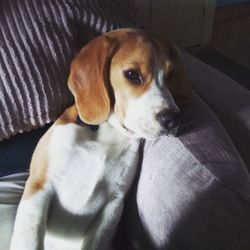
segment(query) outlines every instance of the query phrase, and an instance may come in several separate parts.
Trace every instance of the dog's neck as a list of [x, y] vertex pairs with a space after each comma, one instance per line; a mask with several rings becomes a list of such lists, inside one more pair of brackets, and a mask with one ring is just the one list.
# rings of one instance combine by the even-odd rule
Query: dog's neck
[[[108, 123], [112, 128], [117, 130], [117, 132], [119, 131], [122, 135], [131, 139], [140, 139], [140, 137], [132, 132], [133, 131], [128, 131], [127, 129], [122, 126], [117, 117], [114, 113], [111, 113], [111, 114], [107, 120], [102, 124], [106, 123]], [[79, 115], [79, 113], [76, 117], [75, 123], [81, 126], [88, 126], [90, 130], [94, 132], [99, 130], [99, 127], [103, 125], [101, 124], [99, 125], [91, 125], [87, 124], [83, 121], [81, 119]]]
[[[86, 122], [85, 124], [81, 119], [79, 115], [77, 115], [75, 123], [82, 126], [86, 126]], [[97, 131], [99, 129], [99, 125], [87, 125], [90, 129], [92, 131]]]
[[108, 119], [107, 122], [116, 129], [122, 134], [126, 137], [130, 138], [131, 139], [142, 139], [139, 136], [132, 131], [130, 131], [123, 126], [122, 127], [121, 123], [118, 118], [115, 114], [116, 113], [111, 113], [111, 114]]

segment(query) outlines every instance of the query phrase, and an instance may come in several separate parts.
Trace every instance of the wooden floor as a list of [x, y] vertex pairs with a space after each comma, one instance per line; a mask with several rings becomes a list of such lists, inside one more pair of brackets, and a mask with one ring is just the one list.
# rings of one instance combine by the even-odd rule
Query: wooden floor
[[204, 47], [192, 48], [186, 50], [206, 63], [220, 71], [250, 90], [250, 3], [244, 3], [246, 4], [232, 5], [230, 6], [217, 8], [215, 17], [213, 33], [211, 42]]
[[225, 56], [231, 59], [235, 62], [249, 69], [250, 71], [250, 3], [244, 3], [246, 4], [232, 5], [230, 6], [217, 8], [215, 18], [213, 34], [213, 37], [209, 47], [215, 50]]

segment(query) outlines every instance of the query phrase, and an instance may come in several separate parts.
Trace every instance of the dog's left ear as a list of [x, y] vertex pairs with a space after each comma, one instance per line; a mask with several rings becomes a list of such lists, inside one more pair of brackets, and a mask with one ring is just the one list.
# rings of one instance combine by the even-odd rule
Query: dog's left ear
[[80, 117], [86, 124], [99, 124], [106, 120], [110, 113], [112, 102], [112, 93], [109, 76], [109, 70], [111, 58], [112, 58], [115, 44], [109, 37], [103, 35], [96, 38], [86, 45], [78, 54], [72, 62], [68, 82], [69, 87], [75, 99], [75, 103]]
[[169, 83], [168, 87], [170, 90], [178, 106], [181, 107], [185, 106], [190, 103], [192, 95], [191, 84], [190, 80], [187, 73], [186, 69], [182, 61], [180, 53], [176, 46], [170, 42], [167, 43], [167, 44], [169, 51], [171, 60], [172, 60], [174, 68], [173, 69], [173, 79], [169, 81]]

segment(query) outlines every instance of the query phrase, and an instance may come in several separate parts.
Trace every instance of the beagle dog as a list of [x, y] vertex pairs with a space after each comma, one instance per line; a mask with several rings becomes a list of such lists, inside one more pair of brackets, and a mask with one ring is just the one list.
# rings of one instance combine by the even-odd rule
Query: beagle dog
[[124, 198], [133, 181], [138, 163], [138, 150], [140, 138], [152, 139], [162, 136], [175, 134], [180, 120], [180, 107], [189, 103], [191, 90], [189, 81], [179, 55], [174, 45], [169, 42], [164, 43], [158, 38], [148, 32], [137, 29], [127, 28], [106, 33], [94, 39], [82, 49], [72, 62], [68, 84], [76, 103], [67, 109], [55, 122], [40, 140], [34, 152], [31, 163], [30, 175], [27, 181], [21, 201], [18, 207], [10, 249], [15, 250], [67, 250], [100, 250], [109, 249], [117, 225], [122, 214]]

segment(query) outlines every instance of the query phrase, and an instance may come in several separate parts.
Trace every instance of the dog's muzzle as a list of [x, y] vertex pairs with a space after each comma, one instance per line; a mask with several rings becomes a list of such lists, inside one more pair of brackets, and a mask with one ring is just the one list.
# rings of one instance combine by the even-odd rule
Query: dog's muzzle
[[174, 111], [167, 109], [165, 109], [161, 111], [156, 115], [156, 119], [160, 124], [166, 134], [171, 134], [175, 135], [178, 129], [180, 123], [181, 115], [179, 111]]

